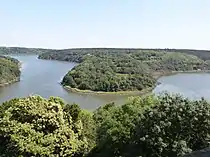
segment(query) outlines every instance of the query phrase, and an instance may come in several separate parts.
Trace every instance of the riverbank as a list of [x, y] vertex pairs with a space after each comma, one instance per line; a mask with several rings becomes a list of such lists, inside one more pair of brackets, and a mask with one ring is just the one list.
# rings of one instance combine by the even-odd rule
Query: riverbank
[[69, 86], [64, 86], [62, 87], [68, 91], [76, 93], [88, 94], [99, 95], [126, 95], [130, 96], [135, 95], [145, 95], [152, 92], [152, 91], [155, 87], [156, 86], [149, 88], [139, 91], [126, 91], [110, 92], [97, 91], [85, 90], [81, 90], [77, 88], [73, 88]]
[[[160, 84], [161, 83], [157, 82], [154, 87], [149, 88], [141, 90], [142, 91], [126, 91], [110, 92], [97, 91], [85, 90], [81, 90], [77, 88], [73, 88], [69, 86], [64, 86], [62, 87], [68, 91], [76, 93], [86, 94], [101, 95], [126, 95], [130, 96], [135, 95], [146, 95], [151, 93], [156, 86]], [[165, 76], [169, 76], [174, 75], [181, 73], [210, 73], [210, 70], [193, 70], [189, 71], [176, 71], [168, 72], [170, 71], [166, 72], [158, 72], [153, 74], [153, 77], [157, 80], [161, 77]]]
[[[153, 77], [157, 80], [161, 77], [166, 76], [170, 76], [182, 73], [210, 73], [210, 70], [192, 70], [190, 71], [176, 71], [168, 72], [170, 71], [166, 72], [159, 72], [153, 73]], [[159, 85], [159, 82], [158, 83]]]
[[[2, 87], [15, 83], [20, 81], [20, 76], [12, 80], [8, 81], [4, 83], [0, 83], [0, 87]], [[20, 71], [21, 71], [22, 65], [24, 63], [19, 61], [18, 66]]]
[[2, 87], [15, 83], [20, 81], [20, 77], [17, 78], [12, 80], [4, 83], [0, 83], [0, 87]]
[[157, 72], [153, 73], [153, 77], [157, 80], [161, 77], [165, 76], [169, 76], [174, 75], [181, 73], [210, 73], [210, 70], [192, 70], [188, 71], [173, 71], [169, 72], [171, 71], [161, 72]]

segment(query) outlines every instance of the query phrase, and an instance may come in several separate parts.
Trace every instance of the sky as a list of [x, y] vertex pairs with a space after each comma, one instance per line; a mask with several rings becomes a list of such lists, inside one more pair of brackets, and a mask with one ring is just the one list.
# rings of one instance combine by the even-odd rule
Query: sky
[[52, 48], [59, 49], [70, 48], [97, 47], [139, 48], [179, 48], [202, 49], [210, 49], [210, 0], [0, 0], [0, 46], [12, 46], [29, 47]]

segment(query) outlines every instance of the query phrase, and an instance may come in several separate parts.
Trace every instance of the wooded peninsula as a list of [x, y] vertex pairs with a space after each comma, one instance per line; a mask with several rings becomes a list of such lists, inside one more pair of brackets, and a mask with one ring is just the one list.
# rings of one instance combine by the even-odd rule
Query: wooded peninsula
[[110, 93], [111, 92], [115, 93], [115, 92], [119, 93], [133, 91], [148, 91], [148, 89], [152, 89], [156, 86], [158, 77], [163, 75], [170, 74], [174, 72], [195, 72], [206, 71], [210, 70], [210, 52], [202, 50], [188, 50], [166, 49], [132, 49], [98, 48], [87, 48], [85, 49], [77, 49], [55, 50], [39, 55], [40, 60], [41, 59], [59, 60], [66, 61], [75, 62], [79, 64], [68, 72], [64, 77], [61, 83], [65, 87], [69, 89], [74, 89], [74, 91], [85, 92], [92, 92], [90, 91]]

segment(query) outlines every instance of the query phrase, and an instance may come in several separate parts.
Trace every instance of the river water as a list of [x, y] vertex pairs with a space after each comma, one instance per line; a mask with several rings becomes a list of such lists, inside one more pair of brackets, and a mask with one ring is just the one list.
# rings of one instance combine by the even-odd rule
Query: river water
[[74, 93], [66, 91], [63, 87], [59, 84], [66, 73], [76, 65], [75, 63], [58, 61], [46, 60], [37, 59], [38, 55], [10, 55], [22, 62], [21, 71], [21, 78], [20, 82], [19, 82], [0, 88], [0, 103], [13, 98], [18, 97], [25, 97], [33, 94], [41, 96], [47, 98], [51, 96], [57, 96], [62, 98], [68, 103], [76, 103], [80, 105], [84, 109], [92, 110], [104, 104], [115, 101], [116, 103], [121, 104], [128, 98], [124, 96], [103, 96], [83, 94]]
[[208, 100], [210, 100], [210, 73], [182, 73], [173, 75], [169, 76], [166, 76], [162, 77], [158, 80], [161, 84], [156, 87], [153, 92], [157, 94], [161, 94], [165, 92], [172, 93], [170, 94], [175, 94], [177, 93], [185, 97], [187, 97], [193, 100], [197, 100], [203, 97]]
[[[15, 56], [11, 56], [15, 58], [22, 62], [21, 74], [21, 78], [20, 82], [19, 82], [0, 88], [0, 103], [13, 98], [18, 97], [25, 97], [31, 94], [41, 95], [43, 97], [47, 98], [51, 96], [57, 96], [62, 98], [68, 103], [76, 103], [80, 105], [84, 109], [92, 110], [102, 105], [113, 101], [118, 104], [122, 104], [126, 101], [128, 96], [104, 95], [95, 95], [74, 93], [66, 91], [59, 83], [67, 72], [77, 64], [73, 63], [59, 61], [45, 60], [38, 59], [36, 55], [21, 55]], [[199, 99], [200, 97], [204, 97], [210, 100], [210, 74], [204, 73], [202, 74], [180, 74], [169, 76], [161, 77], [158, 81], [162, 83], [156, 87], [153, 92], [157, 94], [167, 91], [173, 93], [179, 93], [190, 98], [195, 99]]]

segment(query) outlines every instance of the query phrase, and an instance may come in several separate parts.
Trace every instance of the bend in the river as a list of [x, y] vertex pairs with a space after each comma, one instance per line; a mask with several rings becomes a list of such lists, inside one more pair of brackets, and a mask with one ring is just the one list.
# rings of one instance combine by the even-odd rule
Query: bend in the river
[[10, 55], [22, 62], [21, 73], [21, 78], [19, 82], [0, 88], [0, 103], [13, 98], [18, 97], [24, 97], [29, 95], [34, 94], [40, 95], [46, 98], [53, 96], [57, 96], [62, 98], [68, 103], [75, 103], [79, 104], [83, 108], [92, 110], [103, 104], [115, 101], [118, 103], [121, 103], [127, 99], [126, 97], [116, 96], [97, 96], [84, 94], [72, 93], [65, 90], [60, 84], [63, 77], [68, 71], [76, 65], [75, 63], [60, 61], [45, 60], [39, 59], [37, 55]]
[[[0, 88], [0, 103], [10, 99], [17, 97], [23, 97], [28, 96], [31, 94], [35, 94], [40, 95], [46, 98], [53, 96], [57, 96], [62, 98], [68, 103], [77, 103], [83, 108], [87, 109], [92, 110], [104, 104], [115, 101], [116, 103], [120, 104], [124, 103], [128, 96], [110, 95], [93, 95], [78, 93], [74, 93], [66, 91], [60, 84], [63, 77], [68, 71], [76, 65], [75, 63], [59, 61], [47, 60], [42, 60], [37, 58], [37, 55], [11, 55], [15, 58], [22, 62], [21, 73], [21, 78], [20, 82], [19, 82]], [[185, 74], [178, 74], [170, 76], [166, 76], [162, 77], [158, 80], [161, 84], [156, 87], [153, 91], [154, 93], [158, 93], [166, 91], [183, 94], [183, 95], [193, 99], [199, 99], [200, 97], [204, 97], [210, 100], [210, 82], [209, 84], [210, 77], [210, 73], [187, 73]]]

